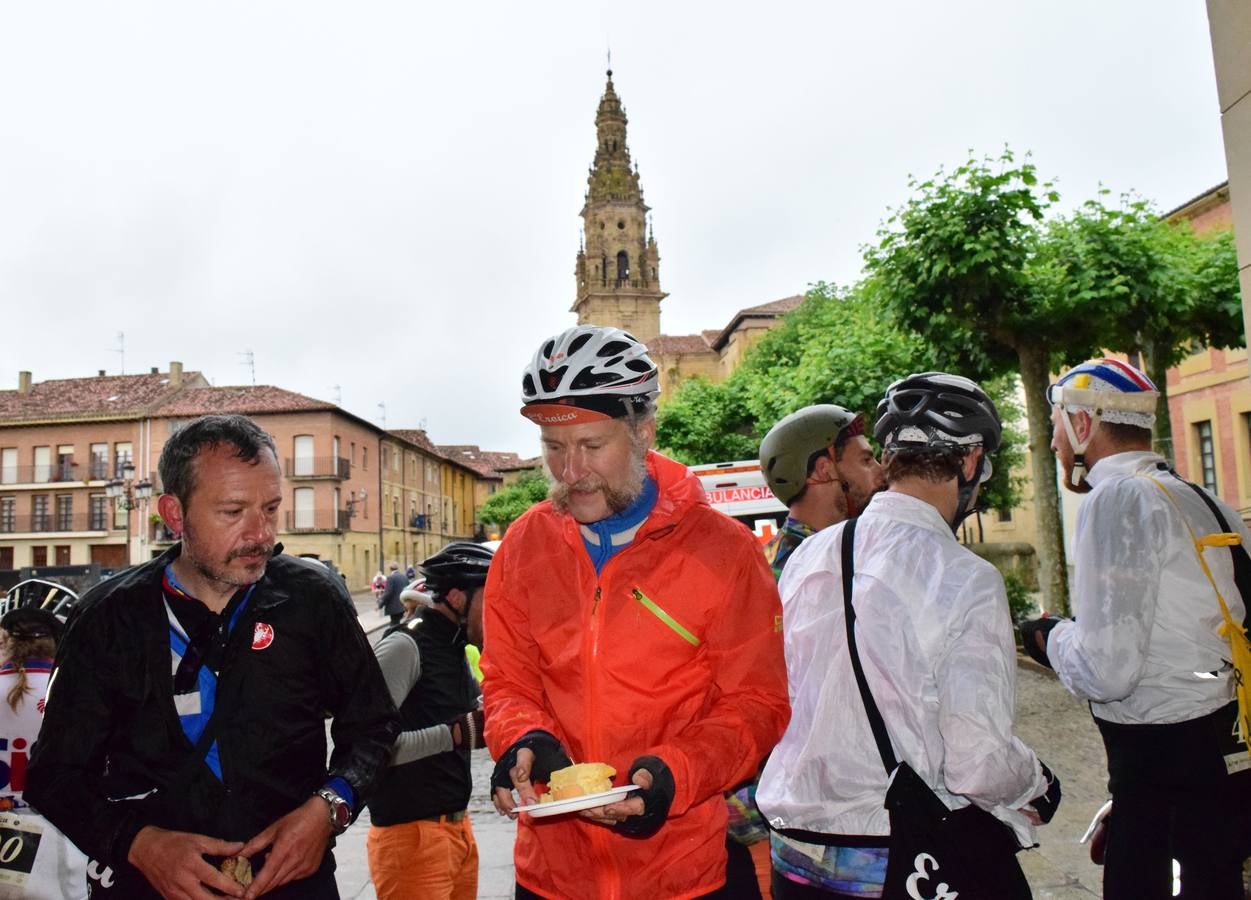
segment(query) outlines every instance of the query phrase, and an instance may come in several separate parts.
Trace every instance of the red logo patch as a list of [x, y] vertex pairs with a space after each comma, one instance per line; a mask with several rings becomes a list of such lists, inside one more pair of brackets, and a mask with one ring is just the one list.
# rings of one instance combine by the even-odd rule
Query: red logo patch
[[273, 627], [265, 623], [257, 622], [255, 625], [252, 645], [252, 649], [257, 650], [262, 650], [270, 646], [274, 639], [274, 632]]

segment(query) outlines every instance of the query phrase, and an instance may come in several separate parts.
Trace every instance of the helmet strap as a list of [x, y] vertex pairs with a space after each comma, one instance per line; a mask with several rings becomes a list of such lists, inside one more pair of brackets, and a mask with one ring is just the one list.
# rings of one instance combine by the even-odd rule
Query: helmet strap
[[981, 483], [980, 478], [984, 456], [980, 460], [972, 478], [966, 479], [962, 469], [957, 476], [957, 503], [956, 510], [950, 525], [954, 534], [958, 534], [959, 525], [974, 511], [973, 496], [977, 486]]
[[1071, 412], [1061, 403], [1061, 416], [1074, 456], [1074, 461], [1070, 477], [1070, 481], [1073, 487], [1079, 486], [1087, 469], [1085, 461], [1085, 452], [1096, 431], [1101, 419], [1101, 412], [1098, 408], [1090, 411], [1091, 425], [1085, 440], [1079, 440], [1072, 422]]

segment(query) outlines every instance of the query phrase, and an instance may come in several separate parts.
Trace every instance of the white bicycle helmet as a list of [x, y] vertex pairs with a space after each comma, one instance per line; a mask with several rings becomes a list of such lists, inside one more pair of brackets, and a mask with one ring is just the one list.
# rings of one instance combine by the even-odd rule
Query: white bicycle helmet
[[[1047, 389], [1047, 399], [1052, 406], [1058, 406], [1064, 413], [1062, 421], [1074, 455], [1071, 482], [1074, 486], [1079, 485], [1086, 471], [1085, 452], [1101, 421], [1134, 426], [1148, 430], [1153, 427], [1160, 394], [1151, 380], [1135, 367], [1114, 358], [1091, 359], [1071, 369]], [[1079, 441], [1068, 413], [1081, 410], [1091, 416], [1092, 425], [1085, 441]]]
[[633, 412], [644, 412], [650, 408], [659, 392], [658, 368], [648, 355], [646, 346], [625, 331], [612, 327], [585, 325], [572, 328], [543, 342], [522, 375], [522, 415], [541, 425], [560, 425], [623, 417]]

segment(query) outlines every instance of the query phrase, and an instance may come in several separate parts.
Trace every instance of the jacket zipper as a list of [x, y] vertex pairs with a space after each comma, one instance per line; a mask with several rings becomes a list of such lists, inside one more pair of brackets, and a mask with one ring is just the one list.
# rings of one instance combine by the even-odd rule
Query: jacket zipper
[[[599, 741], [600, 727], [598, 700], [598, 680], [597, 675], [601, 617], [597, 612], [602, 598], [602, 585], [608, 569], [623, 555], [632, 551], [642, 538], [649, 539], [661, 532], [658, 528], [641, 535], [636, 533], [635, 539], [606, 562], [602, 571], [596, 574], [596, 584], [591, 607], [587, 632], [587, 646], [589, 663], [586, 667], [587, 727], [588, 738], [586, 751], [591, 757], [589, 761], [603, 761], [602, 748]], [[621, 894], [619, 873], [613, 861], [608, 835], [598, 828], [590, 828], [592, 846], [605, 873], [605, 890], [600, 894], [601, 900], [618, 900]], [[585, 552], [580, 534], [575, 529], [574, 538], [577, 546]], [[594, 571], [594, 567], [588, 556], [585, 563]]]

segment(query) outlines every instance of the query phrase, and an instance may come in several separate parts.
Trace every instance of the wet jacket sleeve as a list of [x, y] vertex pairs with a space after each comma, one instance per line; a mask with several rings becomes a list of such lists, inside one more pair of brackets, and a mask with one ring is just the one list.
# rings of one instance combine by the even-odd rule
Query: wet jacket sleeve
[[956, 614], [948, 625], [942, 653], [936, 660], [935, 674], [938, 692], [938, 724], [943, 743], [942, 777], [949, 793], [964, 796], [986, 810], [1001, 806], [1016, 810], [1046, 791], [1046, 781], [1035, 753], [1012, 734], [1015, 700], [1016, 651], [1002, 578], [994, 570], [979, 568], [966, 586]]
[[756, 774], [758, 767], [782, 736], [790, 716], [781, 625], [781, 608], [774, 577], [753, 537], [743, 533], [742, 547], [717, 593], [725, 599], [705, 638], [712, 677], [709, 694], [713, 699], [707, 714], [664, 745], [640, 749], [640, 755], [657, 756], [668, 765], [674, 776], [675, 794], [668, 815], [677, 817], [697, 803], [724, 792]]
[[[358, 813], [363, 808], [388, 761], [395, 738], [399, 731], [399, 717], [376, 659], [362, 629], [342, 602], [332, 602], [322, 617], [323, 652], [327, 709], [333, 717], [330, 731], [333, 745], [326, 778], [343, 778], [353, 790], [353, 813]], [[335, 589], [346, 594], [346, 589], [336, 584]]]
[[531, 636], [525, 605], [518, 601], [521, 592], [509, 582], [509, 573], [516, 568], [510, 564], [510, 543], [506, 540], [499, 549], [489, 569], [484, 596], [484, 651], [481, 662], [484, 674], [483, 691], [485, 719], [485, 738], [492, 758], [498, 760], [516, 741], [529, 732], [539, 730], [554, 734], [562, 733], [544, 707], [538, 646]]
[[102, 783], [111, 731], [118, 720], [113, 714], [120, 697], [115, 665], [109, 664], [110, 648], [118, 643], [112, 619], [97, 606], [84, 609], [72, 619], [58, 650], [56, 665], [48, 688], [43, 724], [29, 764], [25, 799], [91, 858], [115, 866], [125, 861], [133, 837], [148, 823], [138, 804], [112, 802], [107, 798]]
[[1127, 479], [1091, 493], [1082, 505], [1074, 542], [1075, 575], [1072, 607], [1076, 621], [1062, 622], [1052, 630], [1047, 642], [1048, 657], [1060, 681], [1074, 695], [1087, 701], [1106, 702], [1121, 700], [1133, 692], [1142, 677], [1155, 618], [1168, 510], [1146, 492], [1156, 490], [1141, 479]]

